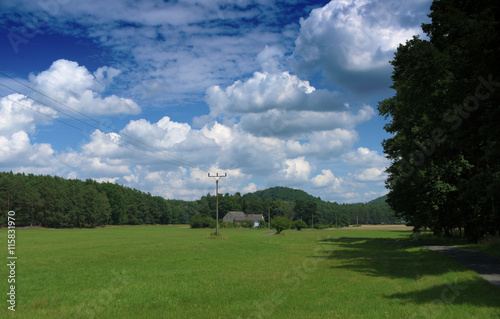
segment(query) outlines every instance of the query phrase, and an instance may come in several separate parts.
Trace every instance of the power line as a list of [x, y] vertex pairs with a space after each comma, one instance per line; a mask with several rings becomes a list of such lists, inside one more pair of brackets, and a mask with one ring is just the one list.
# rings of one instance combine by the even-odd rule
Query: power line
[[[149, 148], [158, 152], [164, 152], [164, 150], [160, 150], [158, 147], [152, 146], [124, 133], [118, 131], [112, 127], [70, 107], [63, 103], [15, 79], [0, 71], [0, 74], [33, 91], [36, 92], [45, 97], [76, 113], [81, 115], [90, 120], [118, 134], [119, 137], [125, 142], [133, 145], [147, 151], [151, 152], [152, 151], [146, 148]], [[98, 130], [103, 129], [94, 125], [93, 125], [81, 120], [76, 117], [71, 115], [43, 102], [33, 98], [30, 96], [8, 86], [2, 83], [0, 83], [1, 86], [3, 86], [12, 91], [25, 96], [30, 99], [42, 105], [46, 106], [79, 122], [83, 124]], [[180, 164], [195, 168], [195, 164], [174, 156], [168, 155], [172, 160]], [[123, 136], [135, 142], [134, 143], [123, 138]], [[167, 155], [160, 155], [163, 157], [167, 158]]]
[[[56, 121], [75, 129], [88, 134], [92, 134], [92, 133], [79, 127], [73, 125], [62, 120], [40, 111], [34, 108], [22, 104], [18, 102], [10, 99], [6, 96], [0, 94], [0, 97], [4, 98], [12, 102], [29, 109], [35, 112], [50, 118]], [[153, 156], [152, 155], [123, 145], [108, 139], [99, 136], [95, 136], [104, 141], [118, 146], [137, 153], [143, 155], [153, 158], [153, 159], [161, 161], [171, 165], [172, 163], [167, 161], [164, 159]], [[149, 151], [147, 152], [157, 155], [156, 153]], [[163, 156], [159, 154], [158, 155]]]
[[[39, 94], [69, 110], [82, 116], [100, 125], [101, 127], [88, 123], [55, 107], [34, 98], [29, 95], [8, 86], [2, 83], [0, 85], [14, 92], [22, 95], [31, 100], [47, 107], [70, 118], [94, 129], [108, 133], [102, 127], [106, 128], [117, 134], [120, 139], [124, 142], [130, 144], [147, 152], [147, 153], [137, 150], [107, 139], [97, 136], [100, 139], [118, 146], [166, 163], [170, 165], [174, 163], [194, 168], [198, 167], [208, 169], [208, 167], [201, 165], [196, 166], [195, 164], [178, 157], [171, 155], [160, 154], [165, 151], [137, 139], [124, 133], [120, 132], [114, 128], [63, 103], [40, 91], [0, 71], [0, 74], [30, 90]], [[63, 121], [55, 117], [49, 115], [10, 99], [6, 96], [1, 96], [12, 102], [32, 110], [38, 113], [46, 116], [75, 129], [85, 133], [91, 135], [92, 133], [76, 126]], [[153, 157], [148, 153], [151, 153], [163, 158]], [[235, 188], [231, 181], [227, 181], [228, 184]]]

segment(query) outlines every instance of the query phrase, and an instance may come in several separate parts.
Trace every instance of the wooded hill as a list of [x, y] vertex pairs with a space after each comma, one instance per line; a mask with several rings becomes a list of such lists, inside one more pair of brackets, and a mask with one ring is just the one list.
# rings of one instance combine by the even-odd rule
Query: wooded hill
[[[66, 227], [93, 227], [107, 225], [174, 224], [187, 224], [194, 215], [216, 218], [216, 197], [209, 194], [196, 201], [168, 200], [138, 190], [112, 183], [99, 183], [90, 179], [85, 181], [49, 176], [38, 176], [31, 174], [15, 174], [11, 173], [0, 173], [0, 224], [5, 225], [7, 212], [11, 210], [16, 211], [16, 226], [37, 226], [57, 228]], [[292, 219], [302, 219], [308, 224], [345, 226], [351, 224], [370, 224], [395, 223], [399, 221], [394, 216], [385, 201], [362, 204], [341, 204], [325, 202], [302, 191], [283, 187], [274, 187], [269, 189], [248, 194], [219, 194], [219, 216], [220, 220], [229, 211], [243, 211], [248, 214], [263, 214], [267, 220], [269, 212], [272, 218], [276, 216], [286, 216]]]

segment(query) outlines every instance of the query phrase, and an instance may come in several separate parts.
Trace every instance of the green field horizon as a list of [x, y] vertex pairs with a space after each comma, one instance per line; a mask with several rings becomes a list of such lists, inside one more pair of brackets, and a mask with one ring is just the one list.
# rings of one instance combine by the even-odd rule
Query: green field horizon
[[[8, 310], [9, 302], [3, 301], [0, 317], [37, 318], [500, 318], [500, 291], [473, 272], [450, 258], [423, 248], [406, 246], [402, 244], [373, 241], [368, 239], [408, 239], [412, 232], [408, 230], [351, 229], [284, 231], [282, 235], [269, 236], [266, 229], [221, 229], [221, 238], [210, 238], [210, 229], [191, 229], [184, 226], [122, 226], [90, 229], [16, 229], [16, 314]], [[7, 229], [0, 232], [4, 263], [1, 272], [3, 297], [9, 291], [7, 259]]]

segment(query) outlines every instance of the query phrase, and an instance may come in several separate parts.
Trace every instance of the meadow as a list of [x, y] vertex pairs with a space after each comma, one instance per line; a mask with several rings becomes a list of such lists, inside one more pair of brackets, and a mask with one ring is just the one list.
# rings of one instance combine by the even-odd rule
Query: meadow
[[[408, 239], [411, 232], [407, 230], [355, 229], [284, 231], [282, 235], [267, 236], [268, 230], [244, 229], [221, 229], [222, 238], [212, 239], [208, 229], [192, 229], [176, 226], [124, 226], [88, 229], [18, 229], [16, 233], [16, 318], [23, 318], [500, 318], [500, 291], [460, 264], [439, 253], [395, 243], [379, 242], [368, 239]], [[8, 291], [7, 232], [4, 228], [0, 233], [4, 264], [0, 269], [3, 297]], [[0, 317], [9, 318], [14, 316], [5, 300], [0, 310]]]

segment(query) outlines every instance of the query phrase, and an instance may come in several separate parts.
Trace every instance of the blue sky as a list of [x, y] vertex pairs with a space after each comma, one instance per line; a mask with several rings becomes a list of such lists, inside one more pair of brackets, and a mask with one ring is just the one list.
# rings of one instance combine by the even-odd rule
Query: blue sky
[[171, 199], [193, 200], [214, 191], [214, 184], [208, 173], [227, 172], [228, 177], [220, 182], [220, 192], [245, 193], [276, 186], [299, 188], [325, 200], [343, 203], [368, 201], [386, 193], [384, 171], [388, 164], [381, 147], [381, 141], [389, 136], [383, 131], [384, 119], [377, 115], [377, 102], [394, 94], [389, 88], [392, 69], [389, 63], [398, 45], [419, 34], [423, 37], [420, 24], [428, 21], [430, 0], [409, 1], [355, 0], [311, 1], [226, 0], [145, 1], [7, 0], [0, 3], [0, 71], [6, 75], [0, 75], [0, 170], [115, 182]]

